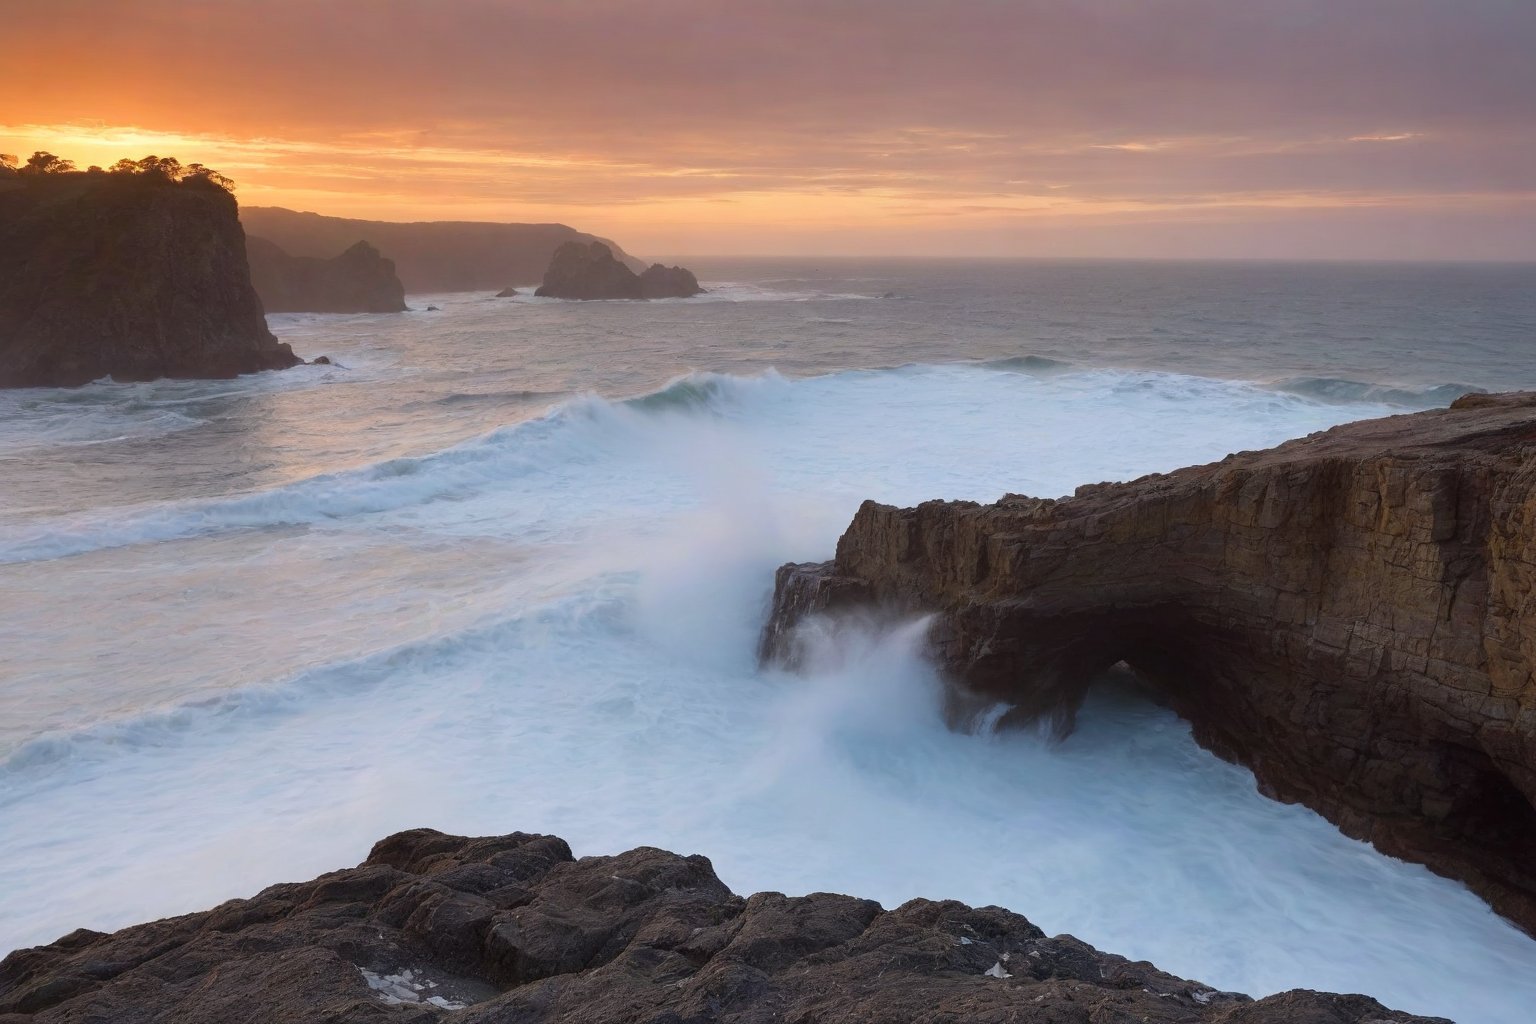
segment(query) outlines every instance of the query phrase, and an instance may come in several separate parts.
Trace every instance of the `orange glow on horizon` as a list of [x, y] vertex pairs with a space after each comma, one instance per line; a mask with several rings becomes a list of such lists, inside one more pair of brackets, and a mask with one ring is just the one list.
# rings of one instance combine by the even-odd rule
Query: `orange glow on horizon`
[[240, 202], [378, 220], [558, 221], [615, 238], [638, 253], [1536, 258], [1536, 109], [1523, 102], [1536, 10], [1425, 9], [1411, 26], [1381, 16], [1395, 0], [1366, 0], [1296, 19], [1289, 0], [1255, 0], [1164, 18], [1138, 4], [1001, 5], [974, 0], [877, 8], [801, 2], [739, 8], [690, 0], [556, 2], [364, 0], [223, 0], [214, 6], [182, 0], [60, 0], [7, 11], [8, 74], [0, 86], [0, 152], [52, 151], [84, 167], [154, 153], [214, 167], [236, 180]]

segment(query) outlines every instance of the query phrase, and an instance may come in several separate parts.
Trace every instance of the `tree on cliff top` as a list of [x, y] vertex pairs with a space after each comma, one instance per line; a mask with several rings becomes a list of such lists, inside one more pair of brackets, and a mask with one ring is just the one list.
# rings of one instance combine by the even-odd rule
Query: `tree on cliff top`
[[199, 163], [183, 165], [174, 157], [159, 157], [152, 154], [137, 161], [126, 159], [120, 160], [110, 168], [110, 173], [143, 175], [175, 182], [184, 182], [213, 185], [232, 192], [236, 186], [233, 180], [213, 169]]
[[[150, 155], [139, 160], [121, 159], [104, 172], [115, 176], [140, 176], [150, 180], [216, 187], [228, 192], [234, 192], [235, 182], [219, 172], [200, 163], [182, 164], [175, 158]], [[103, 173], [102, 169], [93, 165], [88, 172], [78, 172], [73, 162], [44, 151], [38, 151], [18, 170], [15, 156], [0, 154], [0, 178], [21, 175], [37, 178], [48, 176], [85, 173], [94, 174]]]
[[73, 161], [61, 158], [45, 151], [37, 151], [29, 158], [24, 166], [20, 168], [18, 173], [29, 176], [38, 176], [71, 172], [75, 170]]

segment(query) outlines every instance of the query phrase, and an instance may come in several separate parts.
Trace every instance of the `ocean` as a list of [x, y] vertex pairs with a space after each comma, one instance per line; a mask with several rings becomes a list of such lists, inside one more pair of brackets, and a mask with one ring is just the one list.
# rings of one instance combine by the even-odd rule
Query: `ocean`
[[719, 259], [689, 261], [711, 292], [695, 300], [579, 303], [470, 294], [412, 296], [406, 315], [273, 315], [272, 330], [301, 353], [337, 362], [242, 378], [0, 393], [0, 951], [196, 909], [359, 861], [384, 834], [421, 825], [464, 834], [555, 832], [585, 855], [650, 845], [707, 856], [736, 891], [845, 891], [893, 906], [915, 895], [1005, 905], [1041, 926], [1214, 986], [1262, 995], [1294, 987], [1366, 992], [1394, 1007], [1479, 1024], [1526, 1024], [1536, 999], [1536, 945], [1459, 885], [1346, 838], [1313, 812], [1260, 797], [1250, 773], [1203, 752], [1173, 715], [1109, 684], [1096, 690], [1070, 738], [947, 731], [917, 625], [850, 646], [806, 677], [758, 669], [753, 652], [778, 563], [826, 558], [859, 502], [1068, 494], [1075, 486], [1205, 462], [1353, 420], [1445, 405], [1466, 391], [1536, 388], [1536, 267], [1477, 265]]

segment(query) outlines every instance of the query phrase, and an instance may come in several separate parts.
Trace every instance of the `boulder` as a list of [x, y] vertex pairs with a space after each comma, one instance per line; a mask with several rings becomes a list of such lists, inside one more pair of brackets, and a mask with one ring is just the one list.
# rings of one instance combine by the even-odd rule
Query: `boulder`
[[76, 386], [107, 376], [123, 382], [165, 377], [217, 378], [296, 365], [302, 361], [268, 331], [250, 273], [235, 197], [211, 183], [146, 175], [59, 174], [0, 184], [0, 387]]
[[1269, 449], [1131, 482], [1090, 485], [1061, 500], [1008, 495], [992, 505], [940, 500], [904, 509], [866, 501], [841, 539], [832, 562], [781, 567], [761, 650], [764, 659], [794, 664], [801, 655], [798, 624], [809, 615], [933, 614], [929, 645], [960, 710], [976, 700], [1008, 702], [1013, 720], [1050, 718], [1065, 730], [1090, 683], [1109, 667], [1124, 662], [1186, 719], [1203, 745], [1252, 769], [1264, 793], [1316, 809], [1351, 835], [1464, 882], [1519, 925], [1536, 931], [1536, 393], [1466, 396], [1447, 409], [1353, 423]]
[[632, 1024], [637, 1021], [784, 1024], [794, 1021], [1154, 1021], [1160, 1024], [1430, 1024], [1430, 1020], [1386, 1009], [1370, 997], [1298, 990], [1255, 1001], [1103, 952], [1069, 936], [1048, 937], [1025, 918], [1004, 909], [918, 899], [887, 912], [870, 900], [835, 894], [736, 896], [717, 878], [708, 859], [650, 848], [577, 860], [558, 837], [522, 833], [471, 840], [422, 829], [388, 837], [359, 866], [296, 884], [282, 884], [206, 911], [104, 934], [79, 929], [50, 945], [17, 951], [0, 961], [0, 1023], [69, 1024], [90, 1021], [195, 1024], [259, 1021], [275, 1024], [424, 1024], [446, 1019], [472, 1024]]
[[395, 272], [394, 264], [367, 241], [359, 241], [332, 259], [292, 256], [270, 241], [252, 236], [246, 239], [252, 280], [267, 313], [288, 312], [357, 313], [405, 311], [404, 289]]

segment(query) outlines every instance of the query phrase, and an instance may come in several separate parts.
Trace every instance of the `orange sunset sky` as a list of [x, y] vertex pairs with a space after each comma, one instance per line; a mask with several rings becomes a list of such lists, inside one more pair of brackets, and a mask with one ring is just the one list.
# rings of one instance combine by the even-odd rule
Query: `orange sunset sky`
[[563, 221], [652, 256], [720, 253], [1536, 259], [1536, 0], [999, 0], [812, 2], [384, 0], [0, 0], [0, 152], [52, 151], [86, 165], [152, 153], [210, 164], [239, 181], [240, 202], [381, 219]]

